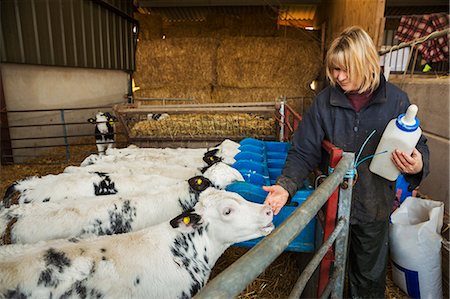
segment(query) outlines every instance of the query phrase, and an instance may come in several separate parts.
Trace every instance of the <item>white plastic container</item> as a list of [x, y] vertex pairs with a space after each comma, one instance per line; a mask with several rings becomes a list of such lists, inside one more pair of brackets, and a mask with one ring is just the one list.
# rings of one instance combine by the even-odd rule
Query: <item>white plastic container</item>
[[397, 118], [390, 121], [384, 131], [375, 153], [387, 152], [385, 153], [374, 156], [369, 167], [370, 171], [391, 181], [395, 181], [399, 175], [400, 172], [391, 160], [392, 152], [397, 149], [410, 155], [417, 144], [422, 133], [422, 131], [419, 127], [420, 123], [416, 116], [418, 109], [417, 105], [410, 105], [407, 110], [406, 114], [401, 114]]

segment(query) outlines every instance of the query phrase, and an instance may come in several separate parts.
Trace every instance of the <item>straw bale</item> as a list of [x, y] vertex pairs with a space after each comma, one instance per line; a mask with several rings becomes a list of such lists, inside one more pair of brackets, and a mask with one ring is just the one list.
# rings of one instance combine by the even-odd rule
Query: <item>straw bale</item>
[[316, 54], [320, 52], [318, 44], [313, 42], [303, 41], [288, 38], [276, 37], [243, 37], [239, 38], [223, 38], [218, 49], [218, 64], [217, 68], [218, 78], [218, 85], [222, 86], [248, 88], [277, 88], [286, 87], [307, 86], [318, 76], [321, 65], [320, 56]]
[[218, 103], [239, 102], [258, 102], [275, 101], [280, 99], [280, 96], [293, 97], [306, 97], [302, 98], [288, 99], [287, 102], [294, 110], [302, 114], [308, 109], [311, 103], [311, 98], [314, 97], [314, 93], [309, 87], [299, 86], [288, 88], [243, 88], [221, 87], [216, 87], [212, 92], [211, 96], [214, 102]]
[[213, 79], [213, 61], [214, 57], [215, 41], [210, 38], [170, 38], [163, 40], [140, 41], [137, 48], [136, 57], [136, 65], [137, 67], [134, 78], [137, 85], [142, 88], [160, 88], [168, 85], [179, 84], [181, 83], [186, 86], [194, 86], [200, 88], [204, 88], [210, 85]]
[[173, 138], [186, 137], [193, 138], [197, 137], [226, 136], [246, 136], [255, 138], [264, 137], [275, 136], [275, 120], [272, 118], [265, 118], [261, 116], [253, 114], [239, 113], [213, 114], [203, 113], [192, 113], [190, 114], [172, 114], [167, 118], [159, 121], [149, 120], [139, 121], [132, 126], [130, 133], [133, 137], [149, 136], [154, 137], [169, 137]]
[[139, 41], [154, 39], [161, 39], [163, 32], [163, 28], [162, 20], [161, 16], [155, 14], [151, 15], [146, 15], [138, 13], [135, 13], [134, 16], [139, 22]]
[[[162, 87], [156, 88], [142, 88], [133, 94], [137, 97], [152, 98], [169, 98], [190, 99], [194, 100], [186, 103], [211, 103], [211, 87], [200, 87], [181, 85], [170, 85]], [[153, 101], [146, 104], [154, 104], [159, 105], [163, 103], [160, 101]], [[165, 102], [165, 104], [180, 104], [184, 102], [175, 102]]]

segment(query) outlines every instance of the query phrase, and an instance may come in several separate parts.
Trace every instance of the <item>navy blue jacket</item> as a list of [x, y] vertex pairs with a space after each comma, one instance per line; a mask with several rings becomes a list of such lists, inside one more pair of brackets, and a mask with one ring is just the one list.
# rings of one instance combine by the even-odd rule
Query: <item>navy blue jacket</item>
[[[383, 132], [389, 121], [400, 114], [405, 113], [410, 104], [407, 94], [394, 85], [386, 81], [382, 74], [380, 85], [374, 92], [373, 97], [367, 106], [356, 112], [340, 87], [327, 87], [317, 95], [309, 110], [304, 116], [293, 137], [293, 145], [290, 150], [282, 174], [277, 180], [276, 184], [281, 185], [293, 196], [309, 173], [318, 166], [327, 174], [323, 164], [327, 164], [327, 155], [321, 147], [322, 140], [328, 140], [346, 152], [354, 152], [356, 157], [362, 145], [374, 128], [376, 132], [369, 140], [360, 156], [360, 160], [365, 157], [374, 154]], [[384, 220], [389, 217], [396, 191], [395, 183], [385, 179], [369, 171], [370, 158], [358, 166], [358, 178], [354, 187], [351, 209], [351, 224], [361, 224]], [[426, 138], [422, 135], [416, 147], [422, 155], [423, 163], [423, 169], [420, 173], [413, 175], [404, 175], [406, 179], [414, 189], [429, 172], [429, 152], [426, 143]]]

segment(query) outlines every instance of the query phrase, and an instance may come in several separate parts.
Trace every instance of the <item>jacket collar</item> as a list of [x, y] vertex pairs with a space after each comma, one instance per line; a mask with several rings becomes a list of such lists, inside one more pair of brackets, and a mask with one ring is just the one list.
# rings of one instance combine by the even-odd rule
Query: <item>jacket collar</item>
[[[335, 88], [331, 88], [330, 97], [330, 103], [332, 106], [336, 106], [344, 108], [348, 108], [353, 109], [351, 104], [341, 87], [337, 85]], [[386, 79], [382, 73], [380, 76], [380, 84], [374, 92], [374, 96], [372, 100], [369, 104], [370, 105], [377, 103], [383, 103], [387, 101], [386, 92]]]

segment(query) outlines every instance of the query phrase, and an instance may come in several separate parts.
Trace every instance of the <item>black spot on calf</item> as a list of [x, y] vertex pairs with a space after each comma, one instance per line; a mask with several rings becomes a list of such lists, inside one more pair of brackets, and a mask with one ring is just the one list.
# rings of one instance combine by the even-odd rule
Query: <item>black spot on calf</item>
[[58, 252], [53, 248], [51, 248], [45, 252], [44, 257], [45, 265], [45, 269], [41, 273], [38, 280], [38, 285], [44, 284], [44, 286], [49, 287], [57, 287], [59, 283], [58, 273], [63, 273], [66, 268], [71, 266], [71, 261], [64, 252]]
[[192, 232], [188, 233], [180, 233], [175, 239], [171, 249], [172, 254], [177, 258], [181, 258], [182, 263], [181, 268], [185, 270], [189, 274], [190, 280], [190, 285], [189, 294], [184, 291], [180, 294], [179, 298], [192, 298], [204, 285], [208, 277], [208, 273], [210, 272], [211, 268], [208, 263], [207, 252], [204, 253], [204, 256], [200, 257], [197, 252], [195, 245], [196, 239], [201, 238], [196, 229]]
[[23, 293], [18, 287], [14, 290], [7, 290], [3, 295], [5, 299], [27, 299], [31, 294], [28, 295]]
[[116, 194], [117, 192], [116, 188], [115, 187], [115, 183], [111, 181], [110, 177], [107, 174], [99, 172], [95, 173], [100, 176], [102, 179], [98, 184], [94, 183], [94, 191], [96, 196], [105, 195]]
[[[95, 219], [90, 230], [83, 230], [83, 234], [108, 235], [126, 233], [132, 231], [132, 223], [136, 216], [136, 208], [132, 206], [130, 200], [125, 200], [120, 208], [114, 203], [114, 207], [108, 210], [109, 218], [109, 222], [104, 223], [99, 219]], [[101, 251], [104, 252], [107, 250], [102, 247]]]

